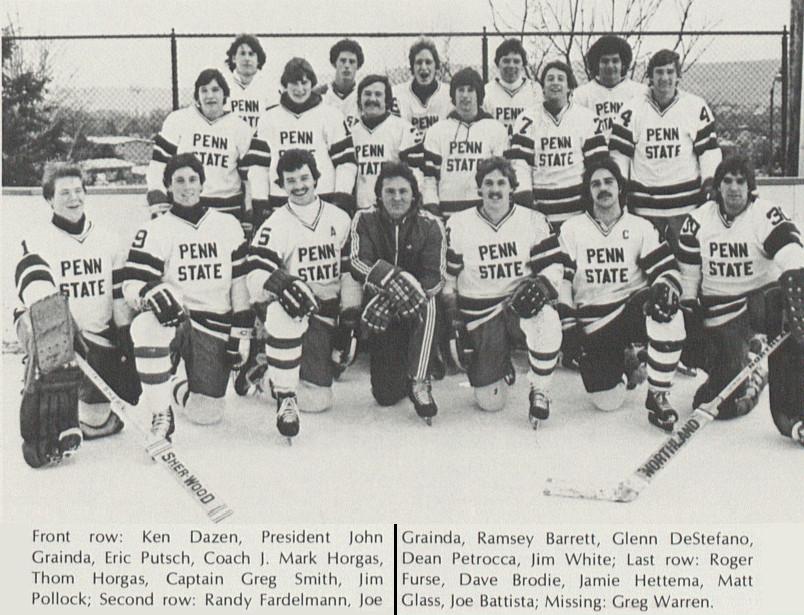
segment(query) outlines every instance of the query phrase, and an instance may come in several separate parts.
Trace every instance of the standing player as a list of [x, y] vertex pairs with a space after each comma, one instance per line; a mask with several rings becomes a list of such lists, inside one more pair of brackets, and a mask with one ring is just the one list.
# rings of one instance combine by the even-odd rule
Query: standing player
[[441, 66], [438, 52], [434, 43], [427, 39], [421, 39], [412, 45], [409, 51], [409, 65], [413, 79], [394, 87], [395, 112], [416, 129], [417, 141], [421, 142], [427, 129], [438, 121], [445, 118], [453, 108], [449, 90], [437, 79]]
[[721, 159], [721, 154], [716, 137], [714, 117], [709, 107], [701, 98], [677, 88], [681, 70], [679, 56], [671, 50], [662, 50], [651, 56], [647, 70], [650, 91], [626, 104], [613, 126], [609, 146], [625, 177], [630, 179], [628, 207], [635, 213], [653, 221], [662, 235], [675, 251], [679, 231], [685, 216], [703, 203], [710, 188], [714, 171]]
[[[782, 327], [783, 311], [795, 334], [795, 301], [790, 294], [791, 288], [804, 285], [804, 250], [799, 230], [778, 205], [755, 197], [756, 183], [753, 170], [745, 157], [735, 156], [726, 159], [718, 165], [714, 175], [714, 199], [688, 215], [681, 228], [678, 256], [682, 272], [683, 300], [696, 306], [690, 316], [703, 320], [699, 325], [705, 354], [697, 365], [707, 372], [708, 378], [695, 395], [694, 406], [713, 400], [723, 388], [748, 362], [750, 339], [757, 334], [778, 335]], [[781, 434], [804, 445], [804, 346], [791, 337], [768, 358], [771, 415]], [[756, 405], [764, 383], [762, 376], [752, 378], [720, 405], [717, 419], [727, 419], [746, 414]]]
[[282, 183], [277, 174], [278, 161], [288, 149], [301, 148], [313, 154], [320, 176], [317, 186], [323, 198], [350, 213], [353, 209], [352, 191], [355, 183], [356, 167], [353, 144], [341, 112], [323, 103], [320, 95], [312, 91], [318, 80], [312, 67], [305, 59], [296, 57], [286, 64], [281, 79], [284, 91], [280, 99], [280, 104], [267, 110], [261, 119], [258, 130], [259, 140], [270, 144], [273, 154], [270, 168], [263, 167], [255, 168], [250, 176], [255, 210], [255, 221], [258, 225], [276, 209], [284, 205], [288, 199], [288, 193], [280, 187]]
[[231, 72], [231, 81], [232, 85], [229, 100], [229, 107], [231, 111], [245, 121], [256, 134], [257, 125], [261, 114], [266, 108], [275, 104], [279, 95], [278, 84], [270, 83], [266, 73], [262, 70], [266, 61], [266, 54], [258, 39], [252, 35], [242, 34], [234, 39], [226, 54], [226, 64]]
[[331, 65], [335, 68], [335, 80], [322, 88], [323, 102], [338, 109], [344, 115], [349, 131], [360, 120], [359, 103], [359, 94], [356, 90], [356, 83], [357, 73], [364, 63], [364, 56], [362, 48], [356, 41], [349, 39], [342, 39], [332, 46], [329, 57]]
[[371, 207], [376, 203], [375, 186], [383, 162], [407, 160], [414, 154], [416, 144], [414, 128], [400, 118], [389, 113], [393, 103], [392, 88], [386, 76], [370, 75], [362, 79], [358, 87], [358, 103], [361, 115], [360, 120], [352, 129], [352, 136], [357, 162], [356, 198], [358, 210]]
[[[174, 429], [174, 411], [181, 408], [190, 421], [200, 424], [210, 424], [222, 420], [225, 406], [224, 398], [231, 369], [236, 368], [246, 358], [254, 320], [249, 304], [245, 278], [247, 245], [242, 231], [234, 218], [204, 205], [200, 198], [205, 182], [205, 168], [193, 154], [185, 153], [169, 159], [164, 170], [164, 184], [172, 203], [170, 210], [138, 230], [130, 247], [122, 291], [129, 306], [142, 311], [134, 319], [131, 329], [138, 371], [143, 385], [143, 405], [152, 411], [152, 436], [170, 439]], [[180, 377], [170, 382], [180, 357], [184, 361], [187, 379]]]
[[450, 84], [450, 94], [455, 110], [428, 129], [424, 144], [424, 176], [423, 199], [425, 208], [444, 217], [478, 205], [479, 201], [474, 175], [479, 162], [492, 156], [502, 156], [507, 147], [508, 139], [505, 127], [482, 109], [485, 91], [481, 76], [473, 68], [464, 68], [455, 74]]
[[147, 171], [148, 199], [152, 218], [169, 209], [172, 205], [162, 182], [166, 163], [173, 156], [183, 153], [193, 153], [204, 166], [206, 181], [200, 202], [206, 207], [234, 215], [249, 229], [251, 205], [247, 201], [243, 183], [252, 165], [269, 165], [270, 151], [266, 142], [252, 139], [253, 130], [228, 109], [226, 105], [230, 89], [222, 74], [217, 69], [205, 69], [199, 74], [194, 86], [194, 104], [168, 114], [160, 133], [155, 136], [152, 158]]
[[523, 111], [534, 109], [542, 100], [542, 93], [540, 85], [529, 79], [526, 74], [527, 64], [527, 55], [519, 39], [507, 39], [500, 44], [495, 52], [495, 63], [500, 75], [487, 85], [485, 99], [483, 107], [495, 119], [503, 123], [511, 136], [515, 121]]
[[524, 336], [529, 356], [529, 419], [535, 427], [550, 414], [549, 387], [561, 342], [561, 326], [557, 312], [550, 304], [555, 300], [562, 273], [561, 263], [535, 267], [531, 264], [534, 248], [551, 234], [544, 215], [512, 203], [512, 192], [517, 189], [516, 177], [510, 162], [498, 156], [480, 161], [476, 173], [476, 182], [482, 201], [481, 207], [456, 213], [447, 221], [447, 275], [444, 295], [455, 341], [455, 362], [466, 367], [477, 405], [485, 411], [499, 411], [506, 405], [511, 350]]
[[605, 134], [607, 141], [610, 136], [613, 122], [619, 114], [624, 104], [633, 98], [645, 94], [646, 89], [643, 84], [635, 82], [627, 77], [633, 57], [632, 49], [625, 39], [612, 35], [603, 35], [589, 49], [586, 56], [587, 69], [594, 79], [574, 90], [573, 97], [575, 102], [588, 108], [594, 113], [596, 120], [595, 134]]
[[[84, 213], [85, 193], [81, 170], [74, 166], [59, 166], [47, 170], [42, 185], [43, 195], [53, 212], [50, 222], [32, 229], [22, 242], [22, 255], [16, 267], [15, 278], [17, 293], [23, 307], [15, 311], [16, 330], [27, 359], [20, 420], [25, 461], [33, 468], [56, 462], [76, 451], [84, 439], [89, 440], [115, 434], [123, 428], [123, 422], [111, 411], [106, 399], [76, 366], [48, 365], [40, 353], [41, 348], [53, 348], [54, 342], [63, 341], [72, 357], [73, 338], [69, 333], [61, 340], [54, 339], [55, 332], [46, 326], [40, 331], [40, 309], [31, 307], [49, 305], [61, 310], [61, 331], [69, 332], [71, 317], [77, 338], [76, 348], [117, 394], [131, 404], [136, 404], [140, 393], [129, 332], [131, 314], [120, 295], [121, 245], [115, 232], [91, 222]], [[68, 301], [69, 314], [63, 308]]]
[[570, 100], [570, 93], [577, 85], [569, 66], [558, 60], [546, 64], [541, 75], [544, 92], [544, 103], [522, 113], [517, 120], [511, 140], [511, 148], [506, 156], [514, 161], [519, 187], [515, 199], [517, 203], [535, 208], [546, 216], [549, 222], [556, 228], [565, 220], [583, 210], [581, 187], [585, 161], [607, 152], [605, 137], [601, 134], [595, 134], [595, 122], [592, 112]]
[[421, 199], [416, 178], [410, 168], [398, 162], [385, 162], [375, 184], [377, 208], [358, 211], [352, 224], [351, 262], [354, 275], [374, 294], [367, 306], [364, 318], [369, 329], [370, 366], [372, 394], [379, 404], [385, 406], [395, 404], [408, 394], [418, 415], [429, 423], [439, 410], [431, 395], [430, 360], [436, 322], [436, 297], [444, 283], [446, 241], [440, 220], [420, 207]]
[[287, 191], [289, 201], [261, 225], [251, 244], [249, 262], [248, 287], [252, 303], [267, 304], [265, 322], [269, 386], [277, 400], [277, 429], [289, 439], [299, 432], [298, 408], [308, 412], [321, 412], [332, 406], [333, 356], [337, 357], [338, 368], [344, 367], [352, 361], [354, 332], [359, 324], [360, 286], [351, 276], [349, 264], [349, 237], [350, 219], [345, 212], [316, 196], [316, 185], [320, 177], [314, 155], [306, 150], [290, 149], [279, 159], [276, 171], [282, 188]]
[[638, 360], [626, 368], [626, 353], [629, 343], [647, 341], [647, 372], [649, 387], [646, 402], [649, 422], [669, 432], [679, 417], [667, 399], [685, 336], [684, 320], [679, 310], [680, 276], [675, 258], [666, 242], [660, 240], [658, 232], [649, 221], [625, 211], [622, 206], [625, 183], [617, 165], [610, 157], [604, 157], [591, 162], [584, 173], [583, 188], [591, 208], [587, 212], [569, 219], [562, 225], [559, 240], [551, 238], [539, 246], [536, 262], [544, 264], [563, 261], [572, 299], [583, 334], [580, 371], [585, 388], [598, 408], [607, 412], [622, 406], [627, 380], [629, 387], [635, 386], [634, 373], [639, 367]]

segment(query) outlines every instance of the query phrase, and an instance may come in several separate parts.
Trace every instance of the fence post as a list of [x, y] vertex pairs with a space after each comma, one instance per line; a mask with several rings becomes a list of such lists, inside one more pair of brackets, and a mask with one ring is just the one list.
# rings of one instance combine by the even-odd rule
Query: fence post
[[489, 78], [488, 55], [488, 45], [487, 30], [485, 26], [483, 27], [482, 42], [482, 77], [484, 82], [488, 82]]
[[175, 33], [175, 29], [172, 28], [170, 37], [171, 47], [171, 76], [172, 98], [172, 106], [173, 110], [177, 110], [179, 107], [178, 71], [177, 46], [177, 41]]

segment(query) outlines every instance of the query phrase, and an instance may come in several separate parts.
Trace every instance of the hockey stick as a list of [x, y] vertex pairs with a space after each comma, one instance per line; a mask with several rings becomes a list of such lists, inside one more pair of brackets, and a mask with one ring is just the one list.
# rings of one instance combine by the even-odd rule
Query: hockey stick
[[[233, 514], [233, 510], [226, 505], [188, 466], [174, 448], [172, 443], [166, 439], [162, 438], [148, 444], [145, 449], [147, 454], [155, 461], [159, 463], [172, 474], [185, 490], [205, 511], [209, 519], [214, 523], [220, 522]], [[150, 433], [145, 430], [131, 418], [128, 411], [132, 406], [120, 398], [94, 369], [87, 362], [82, 356], [76, 354], [75, 359], [83, 372], [110, 402], [113, 410], [125, 423], [133, 426], [144, 436], [149, 437]]]
[[696, 408], [680, 427], [670, 436], [629, 477], [610, 488], [581, 488], [548, 478], [543, 494], [554, 496], [620, 502], [632, 502], [691, 440], [704, 427], [715, 419], [719, 412], [718, 406], [734, 392], [755, 369], [764, 360], [790, 336], [790, 332], [784, 332], [769, 342], [762, 351], [754, 356], [749, 362], [725, 387], [715, 399]]

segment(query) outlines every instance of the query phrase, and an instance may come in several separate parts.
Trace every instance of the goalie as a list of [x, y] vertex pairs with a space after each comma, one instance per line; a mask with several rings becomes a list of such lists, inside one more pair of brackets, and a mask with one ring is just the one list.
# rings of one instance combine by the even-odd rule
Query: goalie
[[756, 181], [749, 160], [736, 155], [719, 163], [714, 175], [714, 199], [687, 216], [681, 228], [678, 256], [682, 272], [683, 300], [690, 331], [698, 332], [689, 341], [700, 340], [700, 344], [690, 349], [695, 366], [705, 369], [709, 378], [695, 394], [694, 406], [713, 400], [719, 392], [749, 361], [751, 349], [760, 339], [757, 335], [775, 336], [781, 332], [785, 318], [793, 335], [768, 358], [768, 374], [760, 369], [719, 406], [718, 420], [743, 416], [753, 409], [769, 377], [770, 407], [774, 422], [781, 433], [804, 445], [804, 297], [804, 250], [799, 230], [778, 205], [755, 197]]
[[551, 234], [544, 214], [513, 204], [512, 196], [517, 187], [516, 175], [510, 162], [500, 157], [492, 157], [479, 162], [475, 179], [482, 202], [479, 207], [453, 214], [447, 222], [447, 272], [444, 299], [451, 325], [455, 361], [466, 369], [476, 402], [482, 410], [498, 411], [504, 408], [507, 398], [507, 390], [514, 378], [509, 356], [516, 344], [526, 342], [529, 361], [529, 418], [534, 427], [550, 413], [549, 387], [562, 339], [560, 320], [554, 306], [563, 269], [559, 261], [545, 267], [533, 267], [532, 258], [534, 248]]
[[17, 334], [26, 355], [26, 371], [20, 418], [24, 458], [34, 468], [56, 463], [77, 451], [82, 441], [113, 435], [123, 429], [123, 422], [111, 410], [106, 398], [82, 375], [74, 360], [74, 347], [119, 395], [129, 403], [136, 404], [141, 388], [135, 369], [129, 331], [131, 313], [122, 299], [120, 288], [121, 246], [115, 233], [90, 221], [84, 213], [85, 193], [81, 172], [78, 167], [64, 165], [47, 169], [42, 186], [43, 195], [53, 211], [50, 222], [32, 230], [22, 242], [22, 256], [17, 265], [15, 275], [16, 288], [23, 307], [15, 311]]

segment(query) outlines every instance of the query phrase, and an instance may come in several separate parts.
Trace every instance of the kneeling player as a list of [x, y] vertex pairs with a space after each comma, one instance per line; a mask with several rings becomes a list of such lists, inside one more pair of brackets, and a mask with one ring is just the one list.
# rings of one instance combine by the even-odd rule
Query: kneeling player
[[[714, 198], [686, 218], [680, 234], [679, 253], [685, 305], [693, 301], [689, 319], [702, 329], [703, 355], [698, 357], [697, 366], [708, 372], [708, 380], [696, 393], [694, 405], [713, 400], [723, 388], [749, 361], [749, 343], [756, 334], [776, 335], [781, 331], [784, 310], [794, 336], [801, 334], [800, 304], [801, 290], [793, 291], [804, 286], [804, 251], [799, 230], [778, 205], [754, 197], [756, 183], [753, 171], [747, 159], [736, 156], [719, 163], [714, 175]], [[801, 340], [789, 339], [768, 358], [771, 414], [780, 432], [804, 445], [804, 351]], [[727, 419], [746, 414], [755, 406], [764, 384], [762, 373], [755, 375], [720, 405], [718, 419]]]
[[[241, 227], [235, 218], [204, 206], [199, 200], [206, 175], [203, 166], [193, 154], [185, 153], [169, 159], [165, 167], [163, 180], [172, 205], [166, 214], [154, 219], [137, 231], [128, 255], [123, 292], [129, 304], [142, 311], [133, 321], [131, 328], [138, 371], [143, 385], [143, 404], [152, 410], [152, 433], [155, 438], [170, 438], [174, 430], [174, 409], [182, 409], [190, 421], [200, 424], [211, 424], [223, 419], [225, 393], [231, 368], [237, 367], [247, 356], [254, 318], [250, 310], [245, 280], [247, 247]], [[171, 383], [171, 373], [175, 372], [179, 359], [184, 359], [186, 378], [178, 376]]]
[[539, 247], [539, 262], [549, 263], [562, 258], [565, 265], [565, 278], [571, 282], [571, 289], [561, 289], [570, 293], [582, 331], [582, 352], [579, 363], [584, 386], [600, 410], [613, 410], [622, 406], [627, 380], [633, 385], [634, 371], [640, 367], [637, 360], [626, 368], [626, 348], [630, 343], [647, 341], [647, 372], [649, 387], [646, 403], [649, 422], [669, 432], [679, 417], [667, 400], [685, 335], [683, 318], [679, 310], [680, 284], [678, 266], [668, 244], [660, 241], [658, 232], [650, 222], [625, 211], [621, 200], [625, 184], [615, 161], [606, 156], [589, 164], [584, 174], [583, 191], [591, 206], [589, 210], [566, 221], [561, 229], [558, 243], [552, 238]]
[[438, 410], [431, 394], [430, 373], [430, 358], [436, 323], [436, 296], [443, 286], [446, 242], [442, 225], [438, 218], [421, 207], [421, 195], [413, 172], [405, 164], [389, 162], [383, 164], [375, 186], [378, 207], [357, 212], [352, 227], [351, 263], [355, 276], [375, 292], [364, 313], [364, 320], [369, 330], [371, 382], [374, 397], [380, 405], [393, 405], [408, 394], [418, 415], [429, 423]]
[[282, 435], [293, 438], [299, 431], [298, 411], [321, 412], [332, 405], [332, 385], [335, 368], [332, 358], [334, 353], [339, 367], [348, 365], [353, 357], [353, 337], [359, 322], [360, 288], [349, 271], [349, 217], [341, 209], [320, 199], [315, 192], [320, 175], [313, 155], [305, 150], [292, 149], [286, 151], [277, 163], [277, 176], [288, 197], [288, 204], [276, 210], [261, 226], [250, 245], [248, 287], [252, 303], [268, 303], [265, 316], [267, 372], [271, 388], [277, 400], [277, 427]]
[[[109, 385], [127, 402], [136, 403], [140, 393], [128, 330], [131, 315], [120, 295], [119, 280], [122, 248], [115, 233], [90, 221], [84, 213], [85, 192], [80, 168], [61, 165], [47, 172], [43, 182], [43, 196], [54, 211], [50, 223], [32, 230], [22, 243], [23, 254], [16, 268], [15, 278], [18, 294], [24, 308], [15, 312], [18, 335], [27, 356], [25, 389], [22, 402], [21, 423], [25, 459], [33, 468], [57, 462], [77, 449], [83, 439], [89, 440], [118, 433], [123, 427], [122, 421], [112, 412], [106, 399], [73, 364], [73, 339], [77, 339], [76, 348]], [[54, 359], [53, 348], [61, 348], [58, 358]]]
[[480, 161], [475, 178], [482, 201], [482, 206], [454, 214], [447, 222], [448, 251], [447, 256], [447, 274], [444, 296], [453, 332], [456, 361], [466, 367], [476, 401], [483, 410], [497, 411], [505, 407], [508, 384], [513, 374], [510, 359], [512, 349], [524, 336], [529, 355], [529, 416], [534, 427], [549, 416], [550, 405], [548, 391], [561, 343], [561, 324], [556, 310], [552, 307], [561, 278], [562, 268], [559, 261], [545, 267], [531, 267], [533, 249], [551, 234], [546, 219], [541, 213], [513, 204], [512, 193], [517, 187], [516, 176], [510, 162], [502, 158], [494, 157]]

